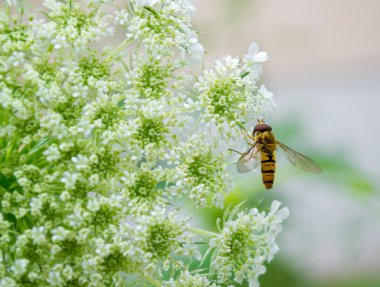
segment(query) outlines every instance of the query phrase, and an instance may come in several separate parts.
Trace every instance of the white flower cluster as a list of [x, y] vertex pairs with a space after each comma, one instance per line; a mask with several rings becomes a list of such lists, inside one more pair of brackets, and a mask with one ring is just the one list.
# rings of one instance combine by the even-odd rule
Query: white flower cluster
[[[189, 0], [73, 1], [44, 0], [45, 10], [36, 17], [30, 8], [23, 8], [23, 18], [14, 9], [4, 6], [0, 10], [0, 286], [125, 286], [134, 280], [142, 286], [216, 286], [232, 278], [236, 281], [256, 279], [264, 260], [269, 260], [276, 250], [274, 241], [282, 216], [275, 209], [268, 215], [252, 211], [226, 223], [220, 235], [208, 233], [212, 248], [217, 250], [213, 263], [223, 274], [200, 274], [191, 271], [189, 265], [202, 259], [195, 236], [199, 230], [191, 225], [188, 217], [177, 210], [176, 205], [183, 199], [191, 200], [198, 206], [223, 207], [224, 197], [234, 186], [226, 164], [229, 160], [225, 143], [240, 140], [240, 123], [251, 121], [274, 106], [272, 94], [258, 84], [262, 64], [267, 58], [254, 44], [242, 59], [228, 57], [215, 63], [198, 77], [189, 76], [187, 66], [200, 60], [204, 50], [190, 24], [194, 8]], [[102, 48], [105, 42], [115, 43], [114, 35], [124, 35], [119, 43]], [[234, 242], [241, 245], [235, 249], [228, 240], [241, 233]], [[234, 253], [242, 251], [235, 261], [227, 261]], [[22, 1], [7, 1], [9, 5], [22, 6]], [[231, 271], [238, 266], [241, 271]]]
[[[203, 108], [205, 112], [202, 115], [202, 121], [204, 121], [215, 124], [220, 132], [224, 131], [227, 124], [231, 130], [240, 123], [245, 122], [247, 117], [253, 113], [257, 116], [262, 116], [272, 109], [275, 105], [272, 94], [262, 85], [258, 86], [258, 82], [261, 71], [261, 63], [267, 60], [266, 52], [258, 52], [258, 45], [252, 44], [249, 49], [248, 53], [242, 60], [228, 56], [221, 61], [217, 60], [212, 68], [204, 71], [195, 85], [199, 102], [194, 103]], [[226, 136], [231, 134], [227, 131]]]
[[232, 211], [220, 234], [210, 240], [210, 248], [215, 248], [211, 264], [217, 271], [218, 283], [228, 283], [232, 278], [236, 283], [241, 283], [246, 279], [250, 284], [250, 286], [258, 286], [258, 277], [266, 271], [264, 262], [270, 262], [279, 249], [275, 241], [276, 237], [282, 229], [281, 222], [289, 216], [289, 211], [286, 207], [279, 210], [280, 202], [274, 201], [268, 214], [264, 212], [259, 212], [256, 208], [251, 210], [247, 213], [241, 212], [237, 214], [237, 218], [233, 220], [237, 210]]
[[197, 274], [190, 274], [190, 272], [186, 271], [185, 270], [175, 281], [171, 278], [164, 286], [167, 287], [215, 287], [220, 286], [213, 283], [209, 281], [206, 276], [204, 276]]
[[127, 29], [126, 38], [136, 40], [155, 57], [159, 58], [165, 55], [173, 56], [176, 53], [180, 53], [183, 57], [187, 54], [192, 58], [199, 59], [199, 53], [203, 53], [203, 48], [198, 42], [197, 36], [191, 27], [191, 16], [194, 11], [194, 7], [189, 0], [131, 0], [131, 12], [124, 12], [117, 16], [122, 19], [120, 23]]

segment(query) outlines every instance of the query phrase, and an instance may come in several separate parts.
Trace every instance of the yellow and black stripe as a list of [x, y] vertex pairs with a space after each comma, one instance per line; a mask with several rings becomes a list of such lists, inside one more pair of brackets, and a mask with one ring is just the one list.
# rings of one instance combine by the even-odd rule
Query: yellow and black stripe
[[266, 188], [267, 189], [271, 189], [273, 185], [276, 166], [275, 156], [275, 152], [267, 149], [262, 149], [261, 152], [261, 169], [263, 182]]

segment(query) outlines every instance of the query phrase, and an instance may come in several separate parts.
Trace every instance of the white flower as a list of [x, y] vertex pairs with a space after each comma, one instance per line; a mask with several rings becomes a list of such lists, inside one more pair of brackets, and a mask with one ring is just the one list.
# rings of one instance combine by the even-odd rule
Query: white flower
[[256, 82], [252, 81], [250, 77], [242, 77], [243, 72], [240, 68], [240, 62], [238, 58], [233, 58], [227, 55], [222, 61], [217, 60], [212, 67], [204, 71], [195, 85], [195, 87], [199, 93], [199, 101], [192, 104], [193, 109], [200, 108], [205, 110], [201, 116], [203, 121], [207, 123], [214, 123], [218, 129], [219, 134], [227, 138], [236, 135], [231, 135], [231, 129], [236, 128], [238, 122], [243, 122], [245, 117], [251, 112], [251, 106], [247, 105], [248, 99], [252, 98], [252, 91], [255, 87]]
[[189, 192], [189, 196], [199, 205], [210, 205], [223, 206], [224, 195], [232, 189], [233, 185], [227, 170], [223, 154], [213, 154], [214, 146], [207, 144], [207, 138], [203, 137], [191, 137], [187, 143], [180, 147], [178, 152], [182, 163], [178, 166], [172, 180], [177, 184], [171, 187], [171, 193], [174, 195], [182, 195], [186, 192]]
[[182, 3], [183, 6], [187, 11], [188, 16], [191, 17], [195, 14], [196, 10], [196, 7], [193, 5], [192, 0], [183, 0]]
[[54, 0], [44, 0], [43, 4], [45, 4], [43, 5], [53, 11], [55, 11], [55, 13], [59, 13], [61, 11], [62, 7], [64, 4], [58, 1]]
[[66, 238], [70, 233], [70, 231], [60, 226], [60, 227], [57, 228], [52, 230], [51, 233], [53, 234], [52, 239], [53, 242], [56, 242], [65, 240]]
[[209, 281], [206, 276], [205, 276], [198, 274], [192, 274], [188, 271], [186, 271], [181, 273], [179, 277], [175, 280], [174, 281], [172, 277], [168, 282], [166, 282], [164, 286], [169, 287], [179, 287], [183, 286], [202, 287], [208, 287], [206, 286], [215, 287], [219, 286]]
[[71, 280], [74, 276], [75, 274], [73, 269], [70, 265], [66, 265], [63, 270], [62, 273], [62, 274], [66, 279]]
[[249, 48], [248, 50], [248, 54], [245, 56], [243, 60], [246, 65], [252, 67], [254, 63], [262, 63], [267, 61], [268, 60], [268, 56], [266, 52], [261, 51], [260, 53], [259, 51], [259, 47], [256, 43], [252, 43]]
[[67, 40], [65, 35], [58, 35], [53, 39], [52, 40], [52, 44], [53, 44], [55, 49], [63, 49], [68, 47], [68, 45]]
[[67, 191], [63, 191], [60, 196], [60, 199], [63, 201], [68, 201], [71, 197], [69, 192]]
[[98, 242], [96, 244], [97, 247], [95, 251], [98, 255], [102, 257], [106, 257], [111, 252], [111, 248], [114, 246], [111, 244], [105, 244], [102, 240], [98, 240]]
[[64, 172], [64, 174], [61, 180], [61, 182], [65, 184], [65, 188], [69, 189], [70, 190], [75, 189], [75, 185], [79, 177], [79, 174], [76, 173]]
[[42, 153], [46, 156], [47, 161], [52, 162], [59, 160], [61, 157], [60, 151], [59, 151], [57, 146], [54, 144], [50, 146]]
[[281, 204], [279, 201], [275, 200], [276, 201], [273, 201], [271, 206], [270, 213], [277, 217], [278, 219], [278, 220], [282, 221], [288, 217], [289, 215], [289, 209], [286, 207], [279, 209], [279, 208]]
[[0, 280], [0, 287], [15, 287], [19, 285], [14, 281], [15, 280], [9, 277], [5, 277], [1, 279]]
[[71, 158], [72, 161], [75, 165], [78, 171], [79, 170], [84, 170], [88, 168], [89, 168], [89, 159], [87, 157], [80, 154], [79, 154], [76, 156]]
[[61, 275], [62, 269], [62, 265], [60, 264], [53, 267], [54, 268], [57, 270], [51, 270], [49, 273], [48, 281], [51, 287], [52, 286], [64, 286], [65, 281], [63, 277]]
[[23, 275], [26, 271], [26, 269], [29, 263], [29, 260], [25, 259], [17, 259], [14, 264], [11, 268], [12, 271], [16, 277], [19, 277]]
[[[11, 226], [11, 223], [9, 221], [5, 220], [3, 215], [1, 212], [0, 217], [0, 231], [1, 233], [5, 233], [5, 230]], [[1, 261], [3, 259], [0, 259], [0, 263]]]
[[257, 44], [256, 43], [252, 43], [249, 48], [248, 53], [248, 54], [244, 56], [242, 63], [242, 69], [245, 73], [249, 73], [249, 77], [253, 81], [257, 81], [259, 78], [262, 72], [262, 64], [267, 61], [268, 57], [266, 52], [259, 52], [259, 48]]
[[87, 207], [88, 210], [95, 212], [99, 210], [101, 205], [100, 206], [100, 202], [95, 198], [96, 199], [92, 199], [88, 202]]
[[129, 16], [128, 12], [123, 9], [119, 11], [116, 11], [115, 18], [115, 22], [119, 25], [123, 26], [127, 24], [128, 22], [128, 16]]
[[[129, 39], [137, 40], [148, 50], [148, 54], [158, 59], [164, 56], [173, 55], [177, 51], [183, 52], [184, 51], [188, 53], [190, 44], [188, 40], [195, 36], [190, 26], [190, 20], [191, 8], [187, 1], [135, 0], [135, 13], [130, 19], [126, 35]], [[161, 2], [162, 6], [154, 5]]]
[[267, 90], [267, 88], [263, 85], [260, 86], [260, 87], [252, 97], [253, 98], [252, 109], [253, 110], [259, 115], [265, 116], [263, 115], [265, 115], [270, 111], [277, 106], [275, 102], [273, 96], [274, 98], [273, 93]]
[[19, 52], [15, 51], [9, 58], [7, 62], [15, 67], [20, 65], [24, 63], [24, 59], [25, 55], [23, 52]]
[[87, 228], [84, 228], [80, 229], [80, 230], [78, 234], [78, 241], [82, 243], [85, 243], [91, 231], [91, 230]]
[[241, 212], [237, 214], [237, 218], [233, 219], [234, 215], [239, 211], [235, 208], [227, 218], [231, 221], [226, 221], [220, 235], [218, 235], [210, 241], [210, 248], [216, 247], [215, 254], [213, 258], [212, 266], [218, 271], [218, 282], [222, 283], [228, 281], [231, 275], [236, 282], [240, 283], [244, 280], [248, 280], [253, 287], [256, 283], [259, 276], [265, 273], [264, 261], [268, 262], [272, 260], [273, 256], [279, 249], [275, 242], [275, 238], [281, 230], [281, 224], [287, 215], [287, 208], [279, 209], [280, 203], [276, 200], [272, 204], [270, 213], [266, 214], [265, 212], [258, 213], [257, 209], [252, 209], [247, 213]]
[[189, 49], [190, 59], [191, 63], [197, 64], [197, 63], [201, 62], [204, 53], [204, 49], [203, 47], [200, 43], [196, 42], [189, 47]]
[[69, 225], [75, 228], [82, 227], [87, 222], [90, 220], [91, 214], [85, 210], [79, 205], [81, 204], [77, 204], [74, 206], [73, 213], [67, 216], [67, 221]]
[[40, 215], [40, 212], [42, 208], [43, 203], [41, 199], [42, 198], [33, 197], [30, 203], [30, 210], [33, 215], [36, 216]]
[[158, 3], [159, 2], [161, 1], [159, 0], [135, 0], [133, 1], [135, 5], [139, 7], [148, 6], [152, 6]]
[[35, 244], [40, 245], [45, 244], [46, 242], [46, 238], [44, 232], [45, 230], [43, 226], [39, 226], [41, 227], [33, 227], [30, 233], [31, 238]]

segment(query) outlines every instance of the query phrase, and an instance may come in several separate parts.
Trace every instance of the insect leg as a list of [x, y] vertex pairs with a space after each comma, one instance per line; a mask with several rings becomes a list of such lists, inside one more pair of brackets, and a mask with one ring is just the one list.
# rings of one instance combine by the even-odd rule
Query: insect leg
[[246, 140], [246, 137], [250, 138], [251, 140], [255, 140], [252, 136], [248, 134], [246, 130], [241, 130], [241, 132], [245, 138]]
[[242, 153], [233, 149], [229, 148], [227, 149], [234, 152], [235, 152], [241, 155], [242, 155]]

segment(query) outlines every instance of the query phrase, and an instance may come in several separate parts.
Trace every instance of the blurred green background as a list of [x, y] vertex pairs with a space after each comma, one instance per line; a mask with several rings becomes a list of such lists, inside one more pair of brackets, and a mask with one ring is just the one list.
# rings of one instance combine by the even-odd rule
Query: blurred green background
[[[235, 191], [228, 199], [227, 204], [235, 204], [246, 199], [245, 207], [258, 206], [265, 210], [273, 199], [278, 199], [291, 210], [278, 241], [281, 250], [260, 280], [262, 287], [301, 286], [353, 287], [360, 286], [380, 286], [380, 205], [379, 132], [378, 123], [380, 119], [377, 110], [380, 106], [380, 16], [380, 2], [376, 0], [323, 0], [319, 1], [303, 0], [276, 1], [272, 0], [211, 0], [207, 1], [193, 0], [196, 7], [194, 26], [200, 33], [201, 42], [207, 51], [205, 65], [214, 59], [225, 55], [240, 56], [244, 54], [251, 42], [257, 42], [263, 50], [269, 53], [269, 62], [265, 64], [263, 81], [274, 94], [278, 106], [266, 120], [271, 124], [278, 139], [311, 157], [321, 164], [324, 170], [322, 175], [309, 174], [293, 167], [280, 154], [274, 189], [266, 192], [262, 186], [260, 173], [237, 175], [238, 185]], [[215, 220], [223, 214], [222, 210], [194, 210], [200, 223], [210, 229], [215, 228]], [[252, 126], [257, 119], [252, 119]]]

